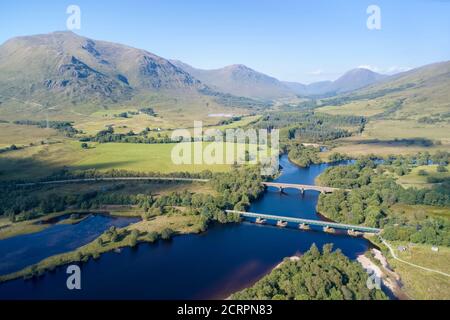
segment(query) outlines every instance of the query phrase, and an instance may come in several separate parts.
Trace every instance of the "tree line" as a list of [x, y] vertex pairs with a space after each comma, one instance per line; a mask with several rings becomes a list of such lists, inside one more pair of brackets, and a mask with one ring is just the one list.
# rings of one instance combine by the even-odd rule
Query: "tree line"
[[275, 269], [268, 275], [259, 281], [253, 286], [233, 295], [231, 299], [240, 300], [383, 300], [388, 298], [381, 290], [373, 289], [368, 289], [367, 284], [368, 275], [359, 263], [348, 259], [340, 250], [333, 251], [332, 244], [327, 244], [323, 246], [322, 252], [320, 252], [314, 243], [310, 249], [301, 256], [297, 261], [293, 261], [286, 259], [280, 267]]

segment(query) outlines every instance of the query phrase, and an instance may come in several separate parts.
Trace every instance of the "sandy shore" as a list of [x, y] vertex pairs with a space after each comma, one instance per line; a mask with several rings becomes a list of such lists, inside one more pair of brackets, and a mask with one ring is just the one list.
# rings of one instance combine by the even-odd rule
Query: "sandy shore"
[[358, 256], [357, 260], [363, 267], [367, 272], [371, 274], [375, 273], [377, 277], [379, 277], [384, 285], [399, 299], [405, 299], [405, 296], [402, 292], [400, 285], [400, 277], [396, 273], [392, 271], [388, 264], [386, 259], [383, 255], [380, 250], [376, 249], [371, 249], [371, 253], [374, 257], [374, 258], [380, 262], [381, 266], [379, 266], [370, 259], [363, 254]]

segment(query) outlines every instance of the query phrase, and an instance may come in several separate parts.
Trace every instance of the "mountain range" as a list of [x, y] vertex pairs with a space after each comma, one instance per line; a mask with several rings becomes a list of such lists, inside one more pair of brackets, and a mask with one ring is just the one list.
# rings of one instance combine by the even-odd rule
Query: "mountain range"
[[303, 96], [332, 95], [349, 92], [359, 89], [378, 82], [389, 77], [363, 68], [357, 68], [349, 71], [335, 81], [326, 81], [318, 82], [306, 85], [302, 83], [281, 81], [273, 77], [261, 73], [243, 65], [233, 65], [218, 69], [210, 70], [198, 69], [178, 60], [171, 60], [172, 63], [206, 84], [220, 91], [235, 95], [256, 98], [274, 99], [291, 97], [297, 95]]
[[[397, 86], [401, 82], [406, 90], [411, 82], [423, 86], [426, 81], [429, 93], [440, 94], [432, 89], [442, 87], [442, 79], [448, 79], [448, 73], [442, 74], [443, 66], [431, 66], [392, 76], [382, 75], [363, 68], [353, 69], [334, 81], [323, 81], [307, 85], [293, 82], [284, 82], [254, 70], [246, 66], [237, 64], [214, 70], [204, 70], [195, 68], [181, 61], [169, 60], [146, 51], [119, 44], [89, 39], [70, 32], [55, 32], [48, 34], [18, 37], [10, 39], [0, 46], [0, 108], [14, 101], [26, 101], [42, 106], [63, 105], [78, 106], [86, 103], [106, 105], [123, 103], [141, 96], [161, 96], [185, 99], [194, 97], [194, 101], [208, 101], [212, 99], [219, 104], [226, 105], [225, 101], [236, 101], [247, 106], [260, 101], [271, 101], [282, 98], [295, 98], [301, 96], [316, 96], [356, 95], [362, 92], [369, 93]], [[440, 78], [433, 78], [433, 74], [441, 74]], [[426, 70], [427, 78], [421, 77]]]

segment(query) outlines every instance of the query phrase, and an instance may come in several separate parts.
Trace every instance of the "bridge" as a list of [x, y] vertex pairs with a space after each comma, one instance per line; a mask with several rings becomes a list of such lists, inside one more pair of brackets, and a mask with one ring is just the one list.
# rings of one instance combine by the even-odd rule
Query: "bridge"
[[257, 219], [256, 223], [262, 224], [266, 221], [276, 221], [278, 226], [285, 227], [287, 222], [298, 224], [300, 229], [308, 230], [310, 226], [315, 226], [322, 227], [323, 231], [332, 233], [334, 229], [346, 230], [348, 234], [355, 235], [359, 232], [362, 233], [372, 233], [377, 234], [381, 232], [381, 229], [355, 225], [344, 224], [332, 222], [299, 218], [281, 216], [264, 214], [231, 210], [226, 210], [227, 213], [238, 214], [242, 217], [247, 218], [253, 218]]
[[277, 188], [281, 192], [285, 189], [292, 188], [290, 189], [295, 189], [299, 190], [302, 195], [305, 191], [310, 190], [317, 191], [323, 193], [331, 193], [335, 191], [340, 190], [342, 190], [338, 188], [326, 187], [312, 185], [296, 184], [283, 183], [267, 182], [262, 182], [262, 183], [266, 188], [269, 187], [273, 187]]

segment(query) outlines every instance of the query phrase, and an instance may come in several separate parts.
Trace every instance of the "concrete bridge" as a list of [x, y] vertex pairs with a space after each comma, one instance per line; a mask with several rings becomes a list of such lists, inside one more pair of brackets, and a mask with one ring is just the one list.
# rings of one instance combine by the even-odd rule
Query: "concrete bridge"
[[299, 229], [305, 230], [309, 230], [309, 226], [315, 226], [322, 227], [324, 232], [333, 233], [335, 229], [345, 230], [351, 235], [356, 235], [359, 233], [372, 233], [377, 234], [381, 232], [381, 229], [355, 225], [344, 224], [332, 222], [323, 221], [281, 216], [264, 214], [247, 212], [231, 210], [227, 210], [226, 213], [238, 214], [242, 217], [247, 218], [255, 218], [257, 223], [262, 224], [268, 221], [273, 221], [277, 222], [277, 226], [285, 226], [287, 222], [298, 224]]
[[323, 193], [331, 193], [335, 191], [340, 190], [339, 188], [325, 187], [312, 185], [294, 184], [284, 183], [266, 182], [262, 182], [262, 183], [266, 188], [269, 187], [273, 187], [277, 188], [281, 192], [285, 189], [295, 189], [299, 190], [302, 195], [305, 191], [310, 190], [317, 191]]

